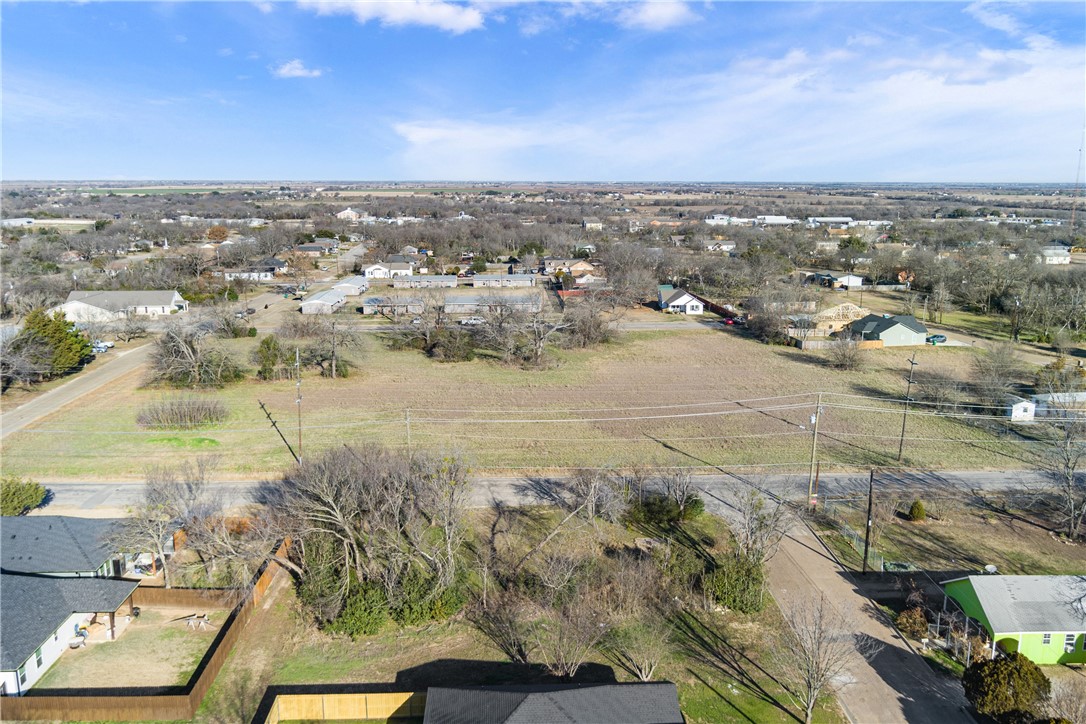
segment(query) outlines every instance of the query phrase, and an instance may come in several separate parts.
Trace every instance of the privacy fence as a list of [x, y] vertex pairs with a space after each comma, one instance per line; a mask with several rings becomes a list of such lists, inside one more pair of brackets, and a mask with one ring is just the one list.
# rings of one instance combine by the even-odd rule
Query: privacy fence
[[[277, 576], [284, 575], [279, 564], [266, 561], [254, 578], [252, 585], [244, 597], [233, 609], [189, 680], [184, 686], [168, 687], [127, 687], [30, 691], [23, 697], [0, 697], [0, 721], [44, 720], [79, 721], [104, 721], [191, 720], [199, 707], [241, 634]], [[156, 605], [186, 607], [228, 602], [229, 592], [212, 590], [141, 588], [134, 593], [133, 604], [150, 608]], [[290, 542], [284, 541], [276, 552], [276, 556], [286, 556]]]

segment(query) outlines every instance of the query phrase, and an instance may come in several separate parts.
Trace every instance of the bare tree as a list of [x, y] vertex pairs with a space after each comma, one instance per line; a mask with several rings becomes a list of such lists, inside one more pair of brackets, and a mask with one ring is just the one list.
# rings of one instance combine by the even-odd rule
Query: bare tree
[[583, 469], [575, 472], [568, 482], [567, 487], [575, 505], [583, 507], [586, 516], [593, 521], [597, 518], [602, 518], [610, 522], [618, 521], [625, 510], [629, 500], [629, 493], [622, 479], [605, 470], [595, 469]]
[[1086, 722], [1086, 688], [1065, 678], [1057, 678], [1052, 680], [1049, 696], [1043, 706], [1044, 714], [1052, 720], [1057, 720], [1071, 722]]
[[219, 386], [239, 379], [241, 375], [240, 367], [230, 355], [214, 347], [208, 338], [211, 332], [205, 327], [176, 324], [170, 324], [156, 343], [152, 352], [151, 377], [153, 381], [182, 386]]
[[118, 325], [115, 331], [117, 338], [124, 342], [129, 342], [135, 339], [146, 337], [148, 330], [146, 322], [134, 317], [128, 317]]
[[571, 322], [564, 319], [558, 320], [548, 320], [542, 310], [528, 316], [522, 328], [526, 342], [525, 361], [536, 367], [541, 367], [546, 357], [546, 346], [555, 334], [571, 326]]
[[859, 343], [851, 335], [846, 333], [838, 336], [830, 345], [828, 355], [828, 360], [831, 366], [840, 370], [853, 371], [862, 368], [865, 358], [865, 352], [859, 347]]
[[763, 563], [771, 558], [776, 552], [783, 537], [793, 523], [793, 516], [783, 500], [779, 499], [775, 502], [771, 502], [753, 488], [740, 496], [738, 502], [739, 520], [732, 526], [738, 553], [752, 562]]
[[604, 641], [603, 651], [610, 660], [643, 682], [651, 681], [659, 664], [673, 651], [672, 631], [666, 622], [655, 616], [650, 616], [643, 619], [636, 619], [609, 632]]
[[973, 380], [976, 391], [981, 400], [998, 405], [1003, 404], [1005, 396], [1012, 392], [1022, 373], [1022, 362], [1012, 342], [1000, 342], [989, 345], [983, 352], [977, 354], [973, 360]]
[[678, 505], [681, 516], [685, 512], [692, 499], [697, 495], [698, 489], [689, 470], [683, 469], [671, 469], [659, 476], [659, 484], [663, 488], [665, 495], [674, 501]]
[[527, 664], [536, 644], [531, 627], [532, 604], [516, 592], [506, 591], [497, 594], [485, 605], [480, 601], [475, 603], [468, 611], [468, 618], [481, 634], [513, 662]]
[[853, 633], [856, 628], [852, 621], [829, 601], [823, 593], [815, 600], [793, 600], [781, 602], [781, 610], [786, 626], [778, 649], [777, 662], [783, 678], [793, 684], [787, 689], [791, 699], [804, 713], [806, 724], [810, 724], [818, 698], [858, 660], [873, 658], [881, 649], [883, 644], [869, 637], [859, 637]]
[[574, 600], [559, 609], [545, 616], [535, 627], [535, 640], [545, 666], [553, 675], [572, 679], [595, 647], [607, 633], [608, 628], [605, 619], [582, 600]]
[[1086, 461], [1086, 419], [1080, 410], [1072, 409], [1054, 397], [1051, 409], [1058, 416], [1050, 425], [1038, 461], [1038, 466], [1055, 490], [1062, 512], [1062, 523], [1069, 539], [1074, 540], [1080, 536], [1086, 516], [1086, 479], [1080, 471]]
[[149, 552], [163, 564], [164, 587], [171, 587], [171, 566], [167, 565], [167, 551], [171, 548], [175, 534], [181, 529], [199, 527], [201, 521], [218, 513], [218, 505], [207, 493], [207, 482], [215, 462], [212, 458], [200, 457], [176, 467], [152, 467], [148, 469], [142, 498], [128, 510], [128, 515], [116, 527], [110, 537], [110, 543], [122, 552], [134, 554]]

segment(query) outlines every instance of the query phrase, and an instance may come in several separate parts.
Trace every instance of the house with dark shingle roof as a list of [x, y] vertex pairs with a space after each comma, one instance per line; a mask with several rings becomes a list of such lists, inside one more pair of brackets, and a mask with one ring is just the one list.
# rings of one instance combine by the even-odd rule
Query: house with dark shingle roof
[[702, 301], [684, 290], [675, 288], [671, 285], [658, 285], [658, 306], [661, 311], [691, 315], [700, 315], [704, 313], [704, 305]]
[[862, 341], [869, 340], [881, 340], [884, 347], [924, 345], [926, 341], [927, 328], [912, 315], [884, 315], [870, 314], [854, 322], [849, 327], [854, 338]]
[[457, 688], [431, 687], [427, 690], [424, 724], [682, 724], [684, 719], [680, 709], [675, 684], [668, 682], [473, 687]]
[[131, 596], [139, 582], [119, 579], [123, 558], [112, 551], [107, 542], [109, 534], [118, 521], [57, 516], [28, 516], [0, 518], [0, 695], [21, 695], [34, 684], [59, 657], [73, 639], [82, 623], [99, 614], [109, 616], [109, 639], [116, 635], [116, 613], [127, 603], [131, 610]]

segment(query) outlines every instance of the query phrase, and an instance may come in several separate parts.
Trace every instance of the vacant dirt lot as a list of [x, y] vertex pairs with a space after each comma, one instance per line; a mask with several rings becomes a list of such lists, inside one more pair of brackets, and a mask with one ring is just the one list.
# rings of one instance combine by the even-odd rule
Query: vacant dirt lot
[[[901, 349], [871, 352], [866, 369], [855, 373], [830, 370], [814, 354], [756, 343], [735, 329], [633, 332], [598, 350], [556, 351], [552, 368], [530, 372], [482, 358], [467, 363], [439, 364], [414, 351], [391, 352], [377, 336], [367, 333], [351, 378], [334, 381], [307, 375], [302, 386], [302, 452], [306, 455], [331, 446], [364, 441], [462, 452], [477, 469], [510, 470], [615, 465], [756, 466], [783, 471], [785, 466], [806, 464], [810, 454], [810, 420], [818, 390], [825, 393], [818, 457], [830, 466], [893, 464], [902, 417], [897, 403], [855, 397], [901, 398], [908, 355]], [[177, 392], [143, 388], [140, 374], [133, 374], [3, 441], [4, 471], [49, 480], [96, 477], [109, 480], [141, 477], [146, 464], [172, 461], [199, 451], [222, 456], [219, 476], [246, 478], [276, 471], [293, 461], [287, 448], [258, 405], [263, 401], [291, 445], [298, 447], [296, 392], [293, 382], [249, 383], [201, 393], [224, 400], [231, 413], [227, 423], [195, 432], [146, 431], [134, 422], [141, 406]], [[916, 406], [908, 427], [905, 464], [954, 468], [1014, 468], [1024, 464], [1014, 442]], [[967, 348], [918, 348], [919, 370], [962, 378], [974, 351]], [[246, 359], [256, 340], [236, 340], [227, 344]]]

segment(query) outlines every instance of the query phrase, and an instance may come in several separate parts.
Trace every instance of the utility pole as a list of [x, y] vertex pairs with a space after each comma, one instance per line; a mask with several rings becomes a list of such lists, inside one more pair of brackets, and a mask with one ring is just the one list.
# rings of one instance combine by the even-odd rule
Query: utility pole
[[870, 538], [872, 530], [873, 500], [873, 485], [875, 474], [874, 468], [870, 471], [867, 519], [863, 558], [862, 571], [865, 575], [868, 571], [868, 559], [870, 543]]
[[277, 432], [295, 461], [299, 463], [299, 458], [291, 447], [289, 442], [278, 425], [275, 419], [273, 418], [263, 402], [258, 400], [259, 405], [266, 415], [273, 428]]
[[808, 505], [812, 508], [816, 507], [817, 502], [813, 495], [814, 491], [814, 483], [816, 472], [816, 462], [819, 424], [822, 407], [822, 393], [820, 392], [818, 396], [815, 413], [811, 416], [811, 422], [813, 426], [813, 433], [809, 476], [808, 497]]
[[336, 349], [335, 320], [333, 320], [331, 324], [332, 337], [331, 340], [331, 360], [332, 368], [331, 375], [332, 379], [336, 379], [337, 368]]
[[296, 399], [298, 419], [298, 453], [296, 457], [299, 462], [301, 462], [302, 454], [302, 403], [301, 382], [300, 359], [300, 352], [296, 347], [296, 362], [295, 364], [297, 377], [296, 382]]
[[911, 399], [911, 388], [914, 382], [914, 374], [915, 366], [920, 363], [915, 362], [916, 353], [914, 352], [911, 358], [908, 360], [910, 364], [909, 376], [907, 379], [907, 388], [899, 446], [897, 461], [901, 463], [903, 456], [903, 451], [907, 420]]

